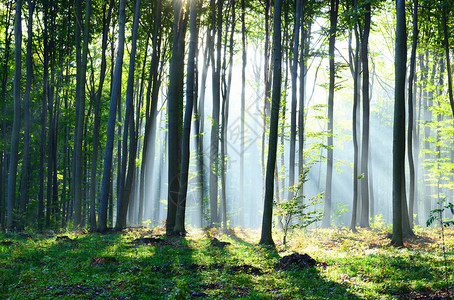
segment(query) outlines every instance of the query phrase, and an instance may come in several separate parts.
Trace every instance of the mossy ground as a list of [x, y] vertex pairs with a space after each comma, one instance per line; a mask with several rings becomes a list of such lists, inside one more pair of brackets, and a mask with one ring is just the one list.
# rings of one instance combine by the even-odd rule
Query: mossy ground
[[[0, 234], [0, 299], [56, 299], [71, 298], [94, 299], [229, 299], [233, 298], [256, 299], [448, 299], [444, 277], [445, 272], [439, 230], [416, 230], [417, 236], [407, 241], [402, 249], [391, 247], [388, 229], [361, 230], [355, 234], [346, 229], [294, 231], [286, 248], [278, 242], [283, 238], [275, 233], [276, 250], [258, 247], [259, 232], [251, 230], [210, 231], [190, 230], [186, 238], [164, 237], [162, 229], [135, 228], [109, 234], [78, 232], [27, 234], [12, 233]], [[294, 252], [307, 253], [319, 262], [316, 267], [305, 269], [281, 269], [276, 267], [280, 257]], [[454, 229], [447, 229], [446, 237], [449, 282], [453, 295], [454, 269], [452, 262], [454, 255]], [[162, 239], [149, 243], [131, 243], [137, 238], [153, 236]], [[231, 244], [225, 246], [213, 244], [212, 238]]]

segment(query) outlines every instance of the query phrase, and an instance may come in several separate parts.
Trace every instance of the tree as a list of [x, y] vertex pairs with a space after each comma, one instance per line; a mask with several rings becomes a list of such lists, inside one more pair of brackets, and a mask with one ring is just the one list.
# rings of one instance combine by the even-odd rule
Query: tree
[[190, 39], [188, 59], [187, 70], [187, 83], [186, 96], [187, 100], [184, 121], [182, 146], [181, 157], [181, 162], [180, 183], [176, 216], [176, 221], [174, 229], [175, 234], [180, 235], [185, 235], [185, 222], [186, 200], [188, 183], [190, 152], [190, 134], [191, 128], [193, 107], [195, 94], [195, 57], [197, 45], [197, 0], [190, 0]]
[[14, 82], [13, 95], [14, 93], [14, 115], [11, 139], [10, 164], [9, 166], [8, 185], [7, 214], [7, 227], [12, 229], [15, 225], [14, 222], [14, 216], [13, 212], [15, 208], [16, 186], [16, 180], [18, 164], [18, 153], [21, 116], [21, 93], [20, 89], [21, 73], [21, 55], [22, 33], [22, 19], [21, 17], [22, 1], [18, 0], [16, 3], [16, 9], [14, 30], [15, 36], [15, 46], [14, 57], [15, 61]]
[[407, 51], [406, 39], [406, 31], [405, 0], [396, 0], [396, 31], [395, 62], [395, 91], [394, 114], [393, 137], [393, 226], [392, 243], [397, 246], [403, 246], [402, 219], [402, 201], [404, 201], [404, 195], [405, 191], [404, 186], [405, 149], [405, 86]]
[[[291, 76], [292, 80], [291, 119], [290, 139], [289, 168], [289, 187], [291, 187], [296, 183], [294, 182], [295, 176], [295, 159], [296, 137], [296, 127], [297, 119], [296, 121], [297, 107], [297, 78], [299, 45], [301, 4], [302, 0], [296, 0], [295, 14], [294, 37], [293, 56]], [[287, 199], [293, 199], [293, 191], [289, 188], [289, 194]], [[304, 76], [302, 73], [300, 76]]]
[[264, 206], [260, 244], [274, 246], [271, 230], [272, 228], [272, 218], [274, 190], [274, 178], [276, 162], [276, 158], [278, 135], [279, 111], [280, 107], [281, 79], [281, 16], [282, 3], [281, 0], [276, 0], [274, 4], [273, 21], [273, 60], [274, 64], [273, 69], [273, 79], [272, 100], [271, 117], [269, 141], [268, 156], [266, 172], [266, 180]]
[[368, 1], [365, 6], [364, 21], [364, 26], [361, 38], [361, 50], [362, 72], [363, 74], [362, 81], [363, 116], [361, 158], [361, 172], [363, 177], [361, 180], [361, 203], [360, 226], [365, 228], [369, 228], [369, 170], [368, 166], [369, 158], [369, 134], [370, 106], [369, 73], [369, 61], [368, 50], [371, 20], [371, 5]]
[[338, 14], [339, 0], [331, 0], [330, 5], [330, 19], [329, 42], [329, 62], [330, 76], [329, 85], [328, 108], [328, 144], [327, 165], [326, 184], [324, 214], [322, 222], [322, 226], [326, 228], [330, 226], [332, 194], [332, 183], [333, 161], [333, 138], [334, 132], [333, 128], [334, 116], [333, 114], [334, 108], [335, 73], [335, 67], [334, 56]]
[[418, 0], [414, 0], [413, 17], [413, 32], [411, 53], [410, 64], [410, 70], [408, 82], [408, 128], [407, 141], [408, 145], [407, 150], [408, 155], [410, 183], [409, 192], [409, 218], [410, 226], [413, 227], [414, 204], [415, 202], [415, 164], [413, 156], [414, 147], [413, 149], [414, 126], [416, 124], [414, 115], [415, 113], [415, 106], [413, 102], [414, 96], [414, 90], [413, 90], [415, 78], [416, 62], [416, 54], [418, 38]]
[[114, 75], [112, 81], [112, 87], [107, 130], [107, 138], [104, 158], [103, 175], [101, 191], [100, 206], [99, 208], [97, 229], [101, 232], [106, 231], [107, 227], [107, 210], [112, 166], [113, 146], [114, 140], [117, 103], [121, 90], [121, 83], [123, 59], [124, 53], [125, 31], [125, 22], [126, 18], [125, 13], [126, 0], [120, 0], [119, 7], [119, 21], [118, 48]]
[[180, 138], [179, 125], [181, 124], [180, 115], [180, 99], [182, 99], [183, 79], [179, 72], [180, 64], [184, 55], [184, 45], [180, 41], [184, 35], [183, 16], [183, 5], [181, 1], [173, 0], [174, 20], [173, 33], [172, 56], [170, 62], [169, 82], [168, 105], [168, 160], [168, 204], [166, 226], [166, 234], [171, 235], [174, 233], [174, 228], [176, 220], [176, 216], [179, 188], [179, 167], [180, 157], [179, 159]]
[[[140, 0], [136, 0], [134, 18], [133, 24], [132, 43], [129, 62], [129, 69], [126, 96], [126, 109], [123, 136], [123, 153], [121, 165], [120, 184], [117, 209], [118, 207], [116, 229], [123, 229], [126, 225], [126, 216], [128, 208], [133, 172], [135, 168], [137, 142], [135, 138], [134, 111], [133, 95], [134, 81], [135, 63], [137, 48], [137, 39], [139, 23], [140, 7]], [[128, 151], [128, 138], [129, 136], [130, 146], [129, 153]]]
[[84, 30], [83, 41], [82, 58], [80, 58], [80, 44], [81, 18], [82, 14], [81, 9], [81, 1], [79, 0], [76, 3], [76, 39], [77, 71], [76, 94], [75, 104], [76, 108], [75, 126], [74, 145], [73, 168], [73, 190], [75, 214], [74, 215], [74, 226], [76, 227], [81, 225], [82, 221], [82, 179], [83, 175], [82, 170], [82, 146], [84, 122], [85, 110], [85, 92], [86, 74], [88, 51], [89, 33], [91, 0], [86, 0], [85, 15]]
[[96, 192], [97, 178], [98, 156], [98, 151], [100, 119], [100, 105], [104, 83], [106, 74], [107, 64], [106, 54], [108, 38], [109, 29], [114, 1], [111, 0], [106, 14], [106, 10], [107, 2], [104, 3], [103, 10], [103, 23], [101, 49], [102, 54], [101, 61], [101, 66], [99, 83], [95, 101], [94, 125], [93, 140], [93, 151], [91, 173], [90, 200], [90, 225], [92, 229], [96, 229]]
[[33, 14], [36, 2], [33, 0], [28, 0], [29, 11], [28, 12], [28, 21], [27, 30], [28, 34], [27, 45], [27, 54], [26, 58], [27, 78], [24, 99], [24, 145], [21, 181], [20, 204], [20, 211], [21, 217], [18, 224], [20, 228], [24, 228], [26, 221], [26, 210], [29, 199], [28, 195], [29, 193], [29, 178], [30, 156], [30, 98], [33, 72], [32, 59], [32, 47], [33, 39], [32, 41], [33, 33], [32, 29], [33, 19]]
[[[211, 57], [213, 71], [212, 72], [212, 86], [213, 102], [211, 134], [210, 143], [210, 164], [211, 168], [209, 185], [210, 187], [210, 202], [211, 226], [217, 226], [219, 222], [218, 209], [218, 184], [219, 162], [219, 147], [220, 115], [220, 83], [221, 61], [222, 33], [222, 15], [223, 0], [217, 0], [217, 15], [216, 17], [214, 1], [211, 2], [212, 12], [212, 30], [211, 49], [210, 53]], [[216, 62], [215, 64], [214, 51], [214, 40], [215, 34], [217, 38], [216, 45]]]

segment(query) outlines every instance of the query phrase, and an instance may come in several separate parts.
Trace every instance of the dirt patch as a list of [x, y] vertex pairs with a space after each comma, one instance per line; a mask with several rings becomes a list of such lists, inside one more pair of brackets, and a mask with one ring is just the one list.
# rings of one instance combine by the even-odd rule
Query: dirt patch
[[226, 246], [231, 245], [231, 243], [227, 242], [223, 242], [218, 240], [217, 238], [212, 238], [210, 242], [211, 246], [216, 247], [222, 249]]
[[165, 240], [160, 238], [148, 237], [143, 237], [134, 240], [131, 242], [132, 244], [141, 245], [139, 244], [154, 245], [161, 245], [165, 243]]
[[282, 257], [276, 265], [275, 268], [278, 269], [282, 270], [286, 270], [294, 268], [299, 269], [306, 269], [314, 267], [317, 263], [318, 262], [307, 254], [305, 254], [293, 253], [293, 254]]
[[413, 291], [411, 292], [400, 294], [396, 294], [394, 295], [398, 297], [398, 299], [410, 299], [441, 300], [451, 300], [453, 299], [452, 292], [450, 294], [445, 291], [435, 291], [415, 292]]
[[232, 272], [238, 273], [242, 273], [246, 274], [259, 276], [263, 275], [263, 271], [260, 269], [256, 267], [249, 265], [244, 264], [244, 265], [233, 266], [228, 269]]
[[114, 257], [93, 257], [90, 264], [93, 266], [99, 266], [107, 264], [117, 263], [117, 259]]

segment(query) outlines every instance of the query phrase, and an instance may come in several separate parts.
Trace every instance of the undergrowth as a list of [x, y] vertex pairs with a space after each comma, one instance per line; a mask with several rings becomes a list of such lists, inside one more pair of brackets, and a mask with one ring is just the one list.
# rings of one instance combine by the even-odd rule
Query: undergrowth
[[[295, 231], [288, 245], [284, 248], [279, 234], [275, 234], [276, 250], [270, 250], [257, 246], [259, 231], [234, 229], [228, 232], [191, 230], [186, 238], [166, 238], [160, 228], [152, 230], [140, 228], [125, 230], [119, 233], [105, 234], [78, 232], [30, 234], [18, 233], [0, 234], [0, 299], [61, 299], [65, 298], [98, 299], [217, 299], [221, 298], [266, 299], [421, 299], [434, 296], [444, 299], [443, 259], [440, 247], [439, 231], [416, 228], [417, 236], [405, 242], [406, 247], [401, 249], [390, 246], [390, 237], [386, 229], [360, 230], [356, 235], [347, 229], [315, 230]], [[307, 253], [319, 263], [314, 268], [278, 268], [280, 258], [293, 252]], [[454, 282], [452, 259], [454, 254], [454, 229], [448, 228], [445, 233], [450, 282]]]

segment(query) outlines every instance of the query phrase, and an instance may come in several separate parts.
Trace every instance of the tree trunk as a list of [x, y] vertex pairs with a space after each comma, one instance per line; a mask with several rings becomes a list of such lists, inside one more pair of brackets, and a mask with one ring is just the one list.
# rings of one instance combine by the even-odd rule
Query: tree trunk
[[405, 0], [396, 0], [396, 13], [397, 19], [396, 24], [395, 73], [395, 92], [394, 115], [393, 142], [393, 226], [392, 243], [397, 246], [403, 246], [402, 219], [402, 199], [405, 192], [404, 187], [405, 155], [405, 86], [407, 51], [406, 38], [405, 4]]
[[449, 37], [448, 28], [448, 14], [447, 9], [448, 11], [448, 7], [447, 5], [443, 5], [443, 14], [442, 12], [443, 20], [444, 42], [446, 61], [447, 65], [448, 85], [448, 92], [450, 103], [451, 108], [454, 118], [454, 98], [453, 94], [452, 77], [452, 71], [450, 60], [449, 40], [448, 35]]
[[334, 56], [337, 26], [339, 0], [331, 0], [330, 9], [330, 24], [329, 47], [329, 67], [330, 71], [328, 105], [328, 136], [327, 143], [328, 147], [327, 160], [326, 188], [325, 193], [325, 198], [324, 213], [322, 222], [322, 226], [325, 228], [331, 227], [330, 226], [332, 199], [332, 183], [333, 161], [333, 150], [334, 120], [333, 112], [334, 110], [334, 101], [335, 79], [335, 65]]
[[82, 168], [82, 158], [83, 160], [82, 146], [84, 122], [85, 108], [85, 94], [86, 72], [88, 51], [89, 31], [90, 20], [91, 0], [86, 0], [85, 15], [82, 57], [80, 62], [80, 22], [82, 18], [81, 1], [77, 0], [76, 16], [76, 52], [78, 57], [77, 61], [81, 63], [79, 63], [77, 67], [78, 74], [77, 76], [75, 106], [76, 104], [75, 130], [74, 141], [73, 174], [73, 189], [75, 214], [74, 215], [74, 227], [80, 226], [82, 221], [81, 217], [82, 193], [82, 179], [83, 175]]
[[408, 82], [408, 117], [409, 115], [408, 126], [407, 141], [408, 145], [407, 147], [407, 151], [409, 166], [410, 183], [409, 198], [409, 218], [410, 226], [413, 228], [414, 223], [413, 218], [414, 213], [415, 193], [415, 165], [413, 155], [413, 145], [414, 129], [413, 127], [415, 123], [414, 120], [415, 106], [413, 102], [414, 96], [413, 98], [414, 89], [413, 91], [416, 65], [416, 53], [418, 37], [418, 0], [414, 0], [413, 17], [413, 33], [411, 55], [410, 66], [410, 70]]
[[[289, 163], [289, 187], [292, 187], [295, 183], [295, 159], [296, 137], [296, 128], [297, 122], [296, 118], [297, 114], [297, 78], [299, 45], [301, 4], [302, 0], [296, 0], [296, 10], [295, 15], [293, 56], [292, 69], [291, 73], [292, 85], [291, 115], [290, 136]], [[289, 191], [287, 199], [290, 200], [293, 198], [293, 190], [289, 188]], [[300, 76], [304, 76], [301, 73]]]
[[[117, 218], [116, 229], [119, 230], [126, 227], [126, 218], [129, 201], [130, 184], [127, 184], [127, 177], [132, 181], [132, 175], [135, 168], [135, 159], [136, 149], [133, 148], [136, 146], [134, 123], [134, 105], [133, 98], [135, 63], [137, 48], [137, 39], [139, 22], [140, 8], [140, 0], [136, 0], [132, 37], [132, 46], [130, 54], [128, 78], [126, 96], [126, 109], [123, 136], [123, 153], [121, 166], [120, 185], [117, 207]], [[131, 144], [130, 153], [128, 151], [128, 136]], [[128, 165], [128, 156], [130, 157]]]
[[[241, 33], [242, 35], [242, 75], [241, 83], [242, 81], [241, 90], [241, 111], [240, 146], [240, 203], [244, 204], [244, 163], [245, 141], [245, 96], [246, 75], [247, 55], [246, 26], [245, 19], [246, 11], [245, 4], [245, 0], [241, 0], [241, 5], [242, 11], [241, 15], [242, 29]], [[240, 207], [240, 223], [243, 227], [245, 224], [245, 218], [244, 207]]]
[[96, 93], [94, 117], [93, 146], [93, 151], [91, 171], [90, 198], [90, 227], [95, 230], [96, 226], [96, 196], [98, 155], [98, 151], [100, 120], [100, 105], [106, 72], [107, 64], [106, 53], [108, 41], [108, 36], [114, 0], [110, 0], [109, 8], [106, 15], [106, 9], [107, 3], [104, 3], [103, 14], [103, 31], [101, 48], [102, 54], [101, 61], [100, 78], [97, 92]]
[[[359, 174], [358, 165], [359, 157], [358, 128], [359, 124], [358, 120], [359, 102], [359, 78], [358, 78], [360, 66], [359, 55], [360, 46], [359, 41], [358, 25], [356, 23], [354, 27], [356, 45], [355, 48], [355, 54], [353, 55], [351, 47], [351, 37], [349, 40], [350, 62], [354, 85], [353, 90], [354, 95], [353, 96], [352, 127], [353, 139], [354, 157], [353, 180], [353, 194], [352, 215], [350, 228], [353, 232], [357, 232], [356, 228], [357, 218], [357, 212], [359, 196], [358, 189]], [[354, 4], [355, 5], [354, 9], [356, 14], [357, 6], [356, 0]]]
[[28, 12], [28, 25], [27, 56], [26, 60], [27, 76], [26, 88], [24, 98], [24, 141], [23, 160], [22, 167], [20, 208], [20, 215], [19, 226], [22, 230], [26, 225], [26, 210], [29, 199], [29, 177], [30, 155], [30, 97], [33, 73], [32, 60], [32, 38], [33, 34], [32, 32], [33, 12], [36, 4], [34, 0], [28, 0], [29, 11]]
[[368, 46], [371, 21], [371, 6], [369, 2], [365, 7], [364, 22], [364, 28], [361, 43], [361, 54], [363, 78], [362, 85], [363, 109], [363, 117], [361, 157], [361, 172], [363, 177], [361, 180], [361, 207], [360, 226], [364, 228], [369, 228], [369, 172], [368, 167], [369, 145], [369, 125], [370, 105], [369, 82]]
[[[220, 81], [221, 59], [222, 35], [222, 14], [223, 0], [218, 0], [217, 5], [217, 16], [215, 19], [215, 13], [214, 0], [212, 3], [212, 22], [213, 22], [211, 50], [212, 64], [213, 69], [212, 74], [213, 107], [212, 116], [211, 138], [210, 141], [211, 145], [210, 150], [210, 167], [212, 168], [210, 174], [210, 204], [211, 226], [219, 226], [218, 203], [218, 190], [219, 156], [219, 151], [220, 109]], [[214, 40], [215, 34], [217, 34], [216, 51], [216, 65], [214, 58]], [[214, 26], [216, 20], [216, 29]]]
[[180, 109], [180, 100], [183, 80], [179, 74], [180, 62], [184, 53], [180, 40], [183, 33], [183, 4], [179, 1], [173, 1], [174, 17], [172, 56], [170, 62], [169, 84], [168, 101], [168, 160], [168, 204], [166, 226], [166, 234], [173, 235], [176, 218], [179, 186], [179, 151], [180, 143], [179, 139]]
[[14, 57], [15, 61], [14, 82], [13, 92], [14, 96], [14, 115], [11, 139], [11, 146], [9, 167], [8, 184], [7, 213], [7, 228], [11, 229], [15, 226], [13, 216], [13, 212], [15, 208], [16, 188], [16, 180], [18, 164], [18, 153], [21, 117], [21, 93], [20, 89], [21, 71], [21, 55], [22, 33], [22, 20], [21, 16], [22, 2], [21, 0], [17, 0], [16, 5], [15, 24], [14, 28], [15, 36], [15, 46]]
[[190, 136], [192, 120], [192, 114], [195, 94], [196, 90], [194, 89], [195, 81], [195, 56], [197, 45], [197, 0], [190, 0], [190, 39], [188, 59], [187, 69], [186, 108], [184, 121], [182, 146], [181, 153], [181, 162], [180, 183], [176, 216], [176, 220], [174, 229], [174, 233], [178, 235], [185, 235], [185, 223], [186, 201], [189, 171], [190, 151]]
[[121, 90], [121, 78], [124, 52], [125, 32], [125, 12], [126, 0], [120, 0], [119, 9], [119, 25], [118, 48], [114, 75], [112, 85], [111, 99], [109, 111], [109, 115], [107, 127], [107, 139], [104, 158], [103, 177], [102, 181], [100, 205], [99, 209], [98, 218], [99, 218], [97, 226], [98, 231], [104, 232], [107, 228], [107, 210], [109, 191], [111, 176], [112, 162], [113, 148], [115, 129], [115, 121], [116, 117], [117, 101], [120, 96]]
[[276, 163], [276, 158], [278, 135], [278, 131], [281, 85], [281, 12], [282, 4], [281, 0], [275, 0], [273, 16], [273, 47], [274, 51], [273, 60], [274, 58], [273, 75], [272, 104], [270, 130], [266, 176], [264, 207], [261, 236], [259, 244], [275, 246], [272, 237], [272, 217], [274, 190], [274, 175]]

